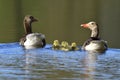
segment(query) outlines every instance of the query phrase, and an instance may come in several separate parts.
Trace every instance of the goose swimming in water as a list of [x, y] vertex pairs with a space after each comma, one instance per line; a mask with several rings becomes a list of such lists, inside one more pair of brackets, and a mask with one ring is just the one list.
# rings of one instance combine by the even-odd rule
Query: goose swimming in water
[[91, 30], [91, 35], [89, 39], [85, 41], [82, 47], [83, 50], [91, 51], [101, 53], [106, 51], [107, 49], [107, 42], [103, 40], [102, 40], [98, 37], [99, 35], [99, 28], [97, 24], [95, 23], [97, 22], [92, 21], [90, 22], [85, 24], [81, 24], [81, 25], [83, 28], [87, 28]]
[[26, 50], [27, 49], [39, 48], [43, 48], [46, 44], [45, 35], [41, 33], [33, 33], [32, 30], [32, 23], [38, 21], [38, 20], [33, 17], [34, 16], [28, 15], [26, 16], [25, 17], [23, 22], [24, 26], [25, 32], [24, 36], [20, 39], [20, 45], [24, 46]]

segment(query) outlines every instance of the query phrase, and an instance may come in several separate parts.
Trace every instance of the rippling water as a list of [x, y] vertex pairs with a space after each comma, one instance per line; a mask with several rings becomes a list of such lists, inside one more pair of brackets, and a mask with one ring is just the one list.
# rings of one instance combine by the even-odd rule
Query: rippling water
[[88, 53], [83, 51], [71, 51], [67, 52], [61, 51], [55, 51], [50, 49], [51, 45], [48, 44], [45, 48], [41, 49], [25, 50], [16, 42], [17, 43], [14, 43], [0, 44], [0, 80], [103, 80], [119, 80], [120, 78], [120, 49], [113, 49], [111, 48], [103, 54], [92, 53]]

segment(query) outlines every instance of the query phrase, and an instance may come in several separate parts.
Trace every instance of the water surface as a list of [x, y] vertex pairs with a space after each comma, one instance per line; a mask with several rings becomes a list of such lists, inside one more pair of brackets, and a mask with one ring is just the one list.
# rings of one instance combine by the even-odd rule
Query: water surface
[[23, 48], [16, 42], [17, 43], [1, 43], [0, 46], [0, 79], [3, 80], [103, 80], [119, 80], [120, 78], [120, 49], [116, 49], [110, 48], [104, 54], [90, 53], [84, 51], [78, 50], [80, 51], [70, 51], [66, 52], [62, 51], [56, 51], [51, 49], [51, 45], [48, 44], [45, 48], [41, 49], [26, 50]]

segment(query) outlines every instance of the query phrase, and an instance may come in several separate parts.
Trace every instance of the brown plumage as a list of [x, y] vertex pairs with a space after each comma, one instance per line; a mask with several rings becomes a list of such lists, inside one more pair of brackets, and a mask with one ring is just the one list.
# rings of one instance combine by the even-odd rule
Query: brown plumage
[[[25, 15], [24, 21], [23, 21], [25, 33], [21, 39], [20, 40], [20, 45], [25, 46], [23, 47], [28, 46], [30, 46], [35, 48], [36, 47], [44, 47], [46, 45], [45, 36], [43, 34], [39, 33], [33, 33], [32, 30], [32, 23], [38, 21], [38, 20], [33, 17], [34, 16], [28, 15], [26, 17]], [[32, 37], [32, 38], [29, 38], [31, 37]], [[33, 38], [33, 42], [32, 39]], [[28, 39], [30, 40], [27, 40]], [[26, 43], [26, 41], [27, 41], [27, 42]], [[29, 42], [28, 43], [28, 41], [29, 41]]]
[[91, 30], [91, 35], [89, 39], [85, 41], [82, 47], [83, 50], [90, 50], [93, 51], [91, 50], [96, 51], [103, 52], [107, 49], [107, 45], [106, 41], [100, 39], [99, 36], [99, 28], [97, 24], [95, 23], [97, 22], [92, 21], [91, 22], [84, 24], [80, 25], [84, 28], [87, 28]]

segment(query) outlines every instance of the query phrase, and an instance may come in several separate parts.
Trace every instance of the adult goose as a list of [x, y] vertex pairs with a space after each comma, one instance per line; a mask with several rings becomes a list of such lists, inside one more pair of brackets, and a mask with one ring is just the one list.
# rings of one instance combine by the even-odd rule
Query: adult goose
[[20, 45], [24, 46], [26, 50], [27, 49], [39, 48], [43, 48], [46, 44], [45, 35], [41, 33], [33, 33], [32, 30], [32, 23], [38, 21], [38, 20], [33, 17], [34, 16], [28, 15], [26, 17], [25, 15], [24, 21], [23, 21], [25, 33], [21, 39], [20, 40]]
[[85, 41], [82, 47], [83, 51], [84, 50], [95, 52], [101, 53], [106, 51], [107, 49], [107, 42], [103, 40], [98, 37], [99, 35], [99, 28], [97, 24], [95, 23], [97, 22], [92, 21], [90, 22], [85, 24], [81, 24], [81, 25], [83, 28], [87, 28], [91, 30], [91, 35], [89, 39]]

